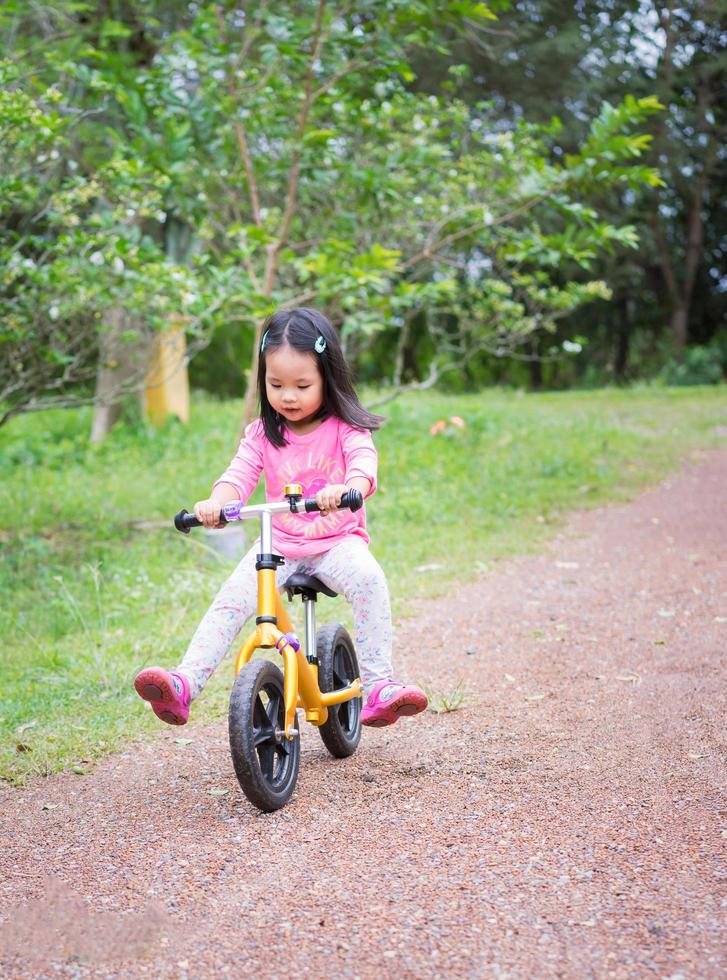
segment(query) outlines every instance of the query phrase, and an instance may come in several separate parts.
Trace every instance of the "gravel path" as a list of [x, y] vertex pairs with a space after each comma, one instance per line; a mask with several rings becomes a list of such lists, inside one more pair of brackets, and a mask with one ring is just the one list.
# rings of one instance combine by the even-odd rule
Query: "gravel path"
[[387, 729], [366, 731], [356, 756], [340, 762], [328, 758], [313, 728], [305, 726], [300, 782], [291, 804], [274, 815], [260, 815], [242, 798], [231, 770], [224, 724], [163, 730], [154, 744], [132, 746], [85, 777], [64, 774], [0, 792], [0, 976], [15, 977], [289, 977], [293, 975], [347, 977], [714, 977], [726, 975], [725, 652], [727, 633], [727, 453], [696, 454], [681, 472], [629, 504], [575, 514], [541, 555], [509, 561], [450, 597], [420, 605], [419, 617], [398, 624], [403, 673], [444, 692], [460, 683], [471, 695], [460, 711], [427, 714]]

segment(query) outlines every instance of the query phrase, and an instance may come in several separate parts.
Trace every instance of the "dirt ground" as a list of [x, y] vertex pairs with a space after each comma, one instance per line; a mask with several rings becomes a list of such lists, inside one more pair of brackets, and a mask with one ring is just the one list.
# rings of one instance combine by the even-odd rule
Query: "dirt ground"
[[292, 803], [274, 815], [261, 815], [243, 799], [231, 770], [225, 723], [162, 730], [154, 744], [133, 745], [83, 777], [68, 773], [0, 791], [0, 976], [19, 977], [364, 977], [718, 977], [727, 974], [725, 747], [727, 612], [727, 452], [693, 455], [681, 471], [629, 504], [576, 513], [540, 555], [507, 561], [453, 595], [420, 605], [417, 617], [398, 624], [400, 673], [440, 692], [469, 691], [464, 707], [450, 713], [430, 712], [387, 729], [365, 730], [359, 752], [343, 762], [328, 757], [313, 727], [304, 726], [301, 774]]

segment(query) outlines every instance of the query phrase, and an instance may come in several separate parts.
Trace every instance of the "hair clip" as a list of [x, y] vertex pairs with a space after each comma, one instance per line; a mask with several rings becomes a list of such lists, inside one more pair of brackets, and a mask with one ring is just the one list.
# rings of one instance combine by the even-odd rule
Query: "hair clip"
[[263, 335], [262, 338], [260, 348], [260, 354], [264, 351], [269, 330], [266, 330]]
[[317, 353], [322, 354], [326, 350], [327, 344], [325, 338], [320, 334], [315, 342], [314, 348]]

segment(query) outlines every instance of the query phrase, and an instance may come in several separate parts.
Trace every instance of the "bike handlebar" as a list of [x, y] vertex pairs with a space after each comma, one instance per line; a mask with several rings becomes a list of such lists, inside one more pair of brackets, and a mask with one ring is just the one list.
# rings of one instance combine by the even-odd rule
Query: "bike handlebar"
[[[292, 513], [315, 512], [320, 510], [315, 497], [292, 499], [288, 502], [279, 502], [245, 506], [238, 501], [234, 501], [227, 504], [220, 510], [219, 523], [224, 525], [232, 521], [243, 520], [256, 517], [265, 512], [273, 513], [294, 512]], [[177, 530], [188, 534], [191, 527], [202, 526], [202, 522], [198, 520], [194, 514], [182, 509], [174, 518], [174, 525]], [[347, 509], [353, 512], [357, 511], [363, 506], [364, 500], [360, 491], [353, 489], [343, 494], [338, 510]]]

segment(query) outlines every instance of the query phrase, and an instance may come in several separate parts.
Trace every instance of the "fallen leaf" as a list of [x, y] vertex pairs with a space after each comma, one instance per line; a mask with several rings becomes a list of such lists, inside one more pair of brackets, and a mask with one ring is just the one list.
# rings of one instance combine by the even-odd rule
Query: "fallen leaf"
[[32, 747], [26, 743], [21, 742], [16, 744], [16, 752], [21, 753], [32, 751]]
[[217, 789], [214, 788], [206, 790], [208, 795], [216, 797], [220, 797], [228, 794], [230, 790], [226, 789]]
[[544, 699], [545, 695], [543, 694], [536, 694], [532, 695], [525, 695], [524, 698], [527, 701], [538, 701]]
[[608, 679], [606, 675], [602, 675], [598, 674], [599, 675], [594, 675], [594, 679], [599, 680], [599, 681], [606, 680]]
[[555, 563], [556, 567], [566, 569], [575, 569], [579, 568], [579, 563], [572, 561], [556, 561]]
[[688, 758], [692, 760], [697, 760], [705, 757], [705, 755], [700, 753], [699, 753], [692, 752], [688, 753]]
[[182, 745], [186, 745], [191, 744], [194, 740], [190, 738], [177, 738], [173, 740], [177, 744]]
[[38, 719], [34, 718], [29, 722], [23, 724], [19, 726], [15, 729], [16, 733], [20, 734], [28, 730], [38, 724]]
[[675, 616], [675, 611], [671, 610], [662, 609], [658, 611], [658, 615], [664, 618], [669, 618]]
[[714, 616], [714, 621], [718, 623], [723, 623], [727, 622], [727, 616]]
[[516, 680], [516, 678], [510, 674], [506, 673], [504, 674], [504, 678], [507, 682], [514, 683]]
[[654, 643], [654, 645], [665, 645], [665, 641], [663, 640], [655, 640]]
[[433, 563], [416, 566], [414, 569], [415, 572], [425, 572], [441, 570], [444, 566], [441, 564]]
[[87, 775], [87, 770], [77, 765], [72, 767], [72, 773], [79, 775]]
[[59, 807], [61, 805], [57, 803], [44, 803], [42, 807], [42, 810], [49, 810], [47, 811], [53, 810]]

